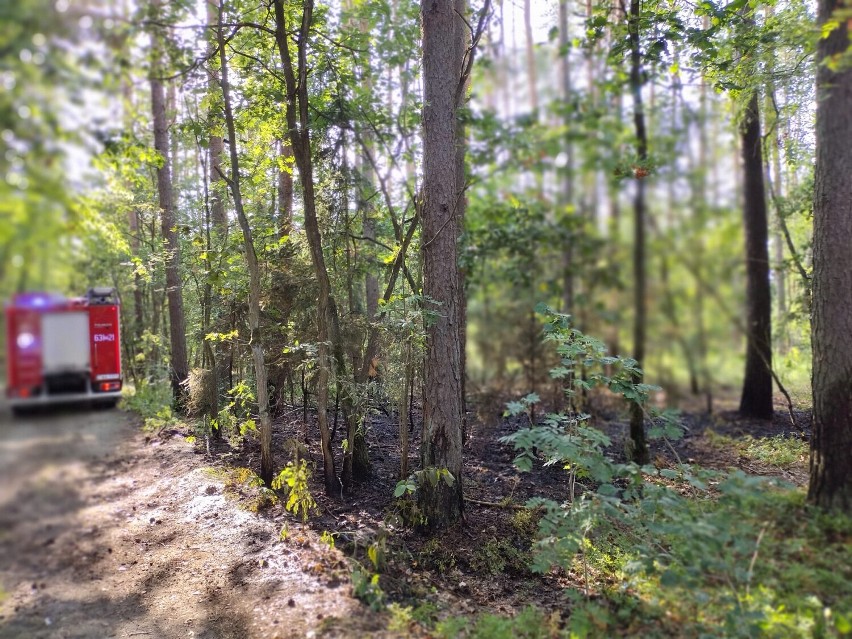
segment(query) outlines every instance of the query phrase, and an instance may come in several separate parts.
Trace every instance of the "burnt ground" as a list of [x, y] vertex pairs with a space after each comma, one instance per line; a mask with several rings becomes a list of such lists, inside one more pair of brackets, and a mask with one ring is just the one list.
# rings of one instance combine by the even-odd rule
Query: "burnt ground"
[[[520, 474], [513, 466], [514, 451], [498, 441], [522, 424], [501, 415], [506, 397], [482, 394], [471, 401], [463, 483], [467, 501], [464, 522], [434, 538], [401, 527], [393, 494], [399, 467], [396, 419], [378, 410], [366, 428], [374, 472], [347, 498], [322, 494], [318, 440], [303, 441], [316, 425], [304, 426], [299, 408], [285, 409], [275, 423], [276, 468], [283, 467], [296, 440], [315, 469], [310, 486], [319, 506], [305, 526], [279, 503], [270, 506], [232, 468], [259, 468], [259, 446], [250, 438], [234, 449], [223, 442], [189, 443], [190, 427], [143, 434], [135, 417], [120, 411], [65, 410], [14, 422], [0, 409], [0, 638], [176, 637], [237, 638], [426, 636], [425, 626], [416, 622], [484, 611], [511, 615], [532, 602], [564, 616], [569, 608], [567, 593], [582, 588], [582, 576], [568, 573], [532, 574], [526, 566], [536, 522], [522, 506], [532, 495], [564, 499], [568, 491], [565, 473], [555, 466]], [[798, 412], [795, 428], [780, 404], [772, 422], [739, 420], [732, 406], [719, 402], [715, 413], [684, 412], [687, 435], [673, 447], [681, 460], [717, 468], [740, 467], [751, 473], [776, 475], [799, 485], [806, 483], [806, 461], [784, 471], [743, 458], [735, 451], [713, 444], [706, 434], [808, 437], [809, 414]], [[350, 575], [352, 566], [361, 566], [368, 578], [379, 571], [378, 589], [365, 585], [360, 593], [366, 602], [411, 605], [415, 619], [404, 629], [386, 630], [388, 617], [356, 599]], [[597, 424], [614, 438], [612, 453], [618, 456], [626, 427], [620, 406], [601, 404]], [[676, 464], [675, 454], [665, 445], [655, 445], [651, 452], [656, 465]], [[420, 416], [416, 411], [410, 468], [415, 468]], [[339, 433], [334, 446], [340, 463]]]
[[[525, 424], [521, 418], [503, 418], [506, 397], [484, 393], [473, 398], [468, 407], [469, 436], [465, 445], [463, 486], [466, 500], [464, 522], [434, 537], [416, 532], [401, 524], [399, 505], [392, 495], [399, 476], [399, 437], [396, 417], [386, 411], [375, 411], [368, 422], [367, 437], [373, 466], [370, 479], [357, 484], [354, 495], [345, 498], [324, 496], [321, 480], [321, 457], [317, 438], [305, 442], [308, 455], [316, 467], [311, 489], [319, 504], [319, 512], [309, 521], [313, 531], [334, 537], [335, 546], [369, 573], [380, 572], [379, 584], [387, 599], [414, 608], [415, 619], [432, 621], [445, 616], [486, 612], [513, 615], [532, 603], [565, 617], [569, 606], [566, 593], [584, 588], [581, 574], [534, 574], [528, 569], [529, 552], [538, 522], [522, 505], [532, 497], [541, 496], [563, 501], [569, 492], [566, 473], [557, 466], [539, 467], [526, 474], [513, 468], [514, 448], [499, 441]], [[716, 399], [713, 414], [702, 410], [682, 412], [685, 437], [670, 444], [651, 442], [651, 458], [658, 467], [687, 463], [718, 469], [740, 468], [749, 473], [777, 477], [797, 485], [807, 484], [807, 459], [785, 469], [748, 459], [729, 447], [714, 444], [707, 431], [734, 438], [783, 436], [805, 439], [809, 438], [810, 411], [795, 411], [795, 426], [779, 397], [773, 421], [740, 419], [733, 399]], [[609, 454], [623, 458], [623, 442], [627, 434], [627, 414], [617, 401], [599, 399], [594, 424], [609, 435], [613, 443]], [[294, 408], [275, 424], [275, 449], [286, 450], [290, 440], [304, 441], [305, 432], [317, 432], [314, 423], [305, 429], [299, 408]], [[420, 415], [415, 409], [409, 469], [416, 469]], [[239, 456], [241, 464], [257, 465], [257, 450], [251, 447]], [[368, 552], [370, 545], [379, 550], [379, 569]], [[340, 425], [335, 445], [340, 469]], [[415, 635], [425, 631], [416, 622], [409, 629]], [[337, 627], [346, 630], [346, 620], [336, 620]], [[275, 460], [282, 465], [287, 457]]]

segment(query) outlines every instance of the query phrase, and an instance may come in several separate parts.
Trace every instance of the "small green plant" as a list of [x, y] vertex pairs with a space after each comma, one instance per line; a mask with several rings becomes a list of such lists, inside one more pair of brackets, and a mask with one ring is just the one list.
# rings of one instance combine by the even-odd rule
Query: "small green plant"
[[310, 477], [310, 471], [306, 460], [301, 460], [295, 463], [290, 461], [272, 482], [272, 489], [286, 491], [287, 498], [285, 505], [286, 510], [301, 517], [303, 521], [307, 521], [310, 512], [316, 509], [317, 505], [310, 492], [308, 484]]
[[456, 567], [457, 563], [456, 555], [450, 550], [444, 547], [437, 538], [431, 538], [423, 546], [417, 556], [419, 564], [425, 568], [433, 570], [440, 573], [445, 573]]
[[406, 637], [410, 636], [412, 625], [414, 622], [413, 612], [411, 607], [398, 604], [394, 602], [388, 605], [387, 610], [390, 616], [387, 626], [388, 631], [399, 637]]
[[428, 601], [424, 601], [412, 610], [411, 615], [414, 620], [419, 623], [429, 627], [433, 626], [440, 610], [435, 603]]
[[437, 624], [435, 634], [443, 639], [456, 639], [460, 638], [471, 639], [548, 639], [552, 637], [561, 636], [558, 617], [548, 617], [544, 612], [533, 606], [528, 606], [514, 617], [507, 617], [486, 613], [472, 618], [466, 617], [451, 617]]
[[438, 482], [443, 481], [448, 487], [452, 487], [455, 483], [455, 479], [451, 472], [445, 468], [426, 467], [411, 474], [408, 478], [399, 481], [396, 485], [394, 492], [394, 497], [398, 498], [406, 495], [415, 493], [420, 486], [427, 482], [433, 487], [437, 486]]
[[240, 382], [228, 392], [230, 400], [218, 413], [215, 418], [209, 420], [208, 432], [219, 432], [226, 438], [231, 446], [235, 447], [248, 437], [255, 437], [257, 433], [257, 424], [251, 416], [251, 408], [254, 401], [254, 394], [250, 387], [244, 382]]
[[525, 552], [519, 550], [506, 539], [497, 539], [492, 537], [481, 547], [475, 550], [469, 561], [471, 568], [476, 572], [497, 575], [501, 574], [509, 570], [515, 573], [527, 573], [529, 558]]
[[321, 534], [320, 541], [328, 546], [333, 549], [335, 548], [335, 538], [334, 533], [324, 530]]
[[537, 529], [540, 513], [524, 508], [515, 511], [512, 517], [511, 522], [513, 530], [518, 537], [524, 540], [532, 540]]
[[382, 610], [385, 606], [386, 594], [382, 589], [379, 583], [380, 576], [365, 570], [357, 562], [352, 571], [351, 575], [353, 591], [353, 595], [372, 609], [376, 611]]
[[433, 488], [437, 487], [440, 482], [451, 488], [455, 483], [455, 478], [447, 468], [426, 467], [413, 473], [396, 484], [394, 492], [395, 502], [388, 516], [389, 520], [396, 524], [409, 527], [423, 526], [427, 523], [426, 519], [418, 505], [416, 499], [417, 492], [423, 486], [428, 485]]
[[372, 564], [374, 569], [378, 573], [384, 572], [387, 562], [387, 549], [386, 538], [382, 536], [368, 546], [367, 551], [368, 558]]
[[259, 512], [277, 504], [278, 496], [271, 490], [265, 486], [261, 478], [251, 469], [243, 467], [237, 467], [221, 471], [215, 471], [215, 475], [221, 475], [224, 481], [223, 494], [238, 500], [241, 506], [252, 512]]

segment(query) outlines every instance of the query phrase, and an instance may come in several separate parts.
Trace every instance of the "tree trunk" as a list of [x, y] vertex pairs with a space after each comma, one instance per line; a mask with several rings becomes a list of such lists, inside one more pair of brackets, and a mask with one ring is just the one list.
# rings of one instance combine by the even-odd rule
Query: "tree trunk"
[[227, 131], [228, 135], [231, 167], [231, 175], [229, 183], [236, 213], [243, 235], [243, 245], [250, 277], [248, 315], [250, 333], [249, 338], [254, 366], [260, 426], [261, 464], [260, 477], [267, 486], [272, 483], [274, 472], [274, 465], [272, 453], [272, 427], [269, 405], [267, 377], [260, 323], [260, 295], [261, 291], [260, 270], [253, 240], [252, 231], [243, 207], [240, 184], [239, 163], [236, 145], [236, 134], [231, 103], [225, 40], [222, 23], [222, 7], [220, 3], [217, 30], [221, 71], [221, 81]]
[[[466, 378], [467, 310], [466, 269], [459, 264], [458, 271], [459, 300], [458, 311], [459, 350], [460, 354], [462, 429], [463, 441], [467, 440], [468, 432], [466, 398]], [[465, 120], [461, 117], [456, 117], [456, 183], [459, 194], [457, 202], [458, 247], [464, 247], [465, 220], [467, 206], [465, 161], [467, 148]], [[456, 20], [456, 55], [461, 62], [471, 45], [471, 33], [465, 20]], [[458, 16], [467, 16], [467, 0], [455, 0], [455, 10]], [[466, 101], [470, 83], [469, 75], [464, 81], [461, 97], [462, 101]], [[457, 108], [462, 104], [456, 104]]]
[[460, 296], [457, 262], [458, 207], [462, 192], [458, 181], [457, 160], [456, 95], [462, 71], [462, 61], [458, 55], [456, 24], [461, 18], [455, 14], [454, 0], [421, 0], [423, 50], [424, 113], [423, 218], [424, 292], [426, 309], [433, 315], [427, 323], [423, 428], [421, 457], [423, 468], [447, 469], [455, 481], [422, 482], [419, 488], [419, 504], [428, 529], [446, 528], [462, 516], [462, 450], [461, 359], [458, 321]]
[[[152, 33], [153, 65], [150, 81], [155, 148], [162, 158], [162, 165], [157, 170], [157, 182], [162, 234], [166, 250], [165, 266], [171, 352], [170, 377], [173, 395], [178, 406], [182, 407], [183, 388], [182, 383], [188, 378], [188, 369], [185, 320], [183, 306], [182, 285], [180, 273], [180, 258], [176, 214], [173, 206], [169, 138], [164, 89], [161, 77], [163, 70], [163, 38], [155, 29]], [[160, 13], [160, 0], [153, 0], [151, 7], [157, 19]]]
[[531, 7], [531, 0], [524, 0], [524, 29], [526, 52], [527, 74], [530, 104], [534, 119], [538, 119], [538, 114], [539, 104], [537, 88], [537, 79], [535, 54], [532, 30]]
[[747, 289], [746, 294], [746, 332], [747, 345], [745, 374], [739, 412], [744, 416], [770, 420], [773, 415], [771, 361], [771, 300], [769, 270], [767, 214], [764, 182], [758, 95], [755, 91], [749, 99], [741, 129], [741, 147], [743, 163], [744, 193], [744, 215]]
[[[646, 322], [645, 214], [645, 182], [641, 173], [636, 173], [634, 200], [634, 235], [633, 258], [634, 282], [634, 309], [633, 356], [641, 368], [645, 356]], [[637, 151], [640, 168], [644, 168], [648, 154], [648, 146], [642, 97], [642, 74], [639, 27], [640, 13], [640, 0], [631, 0], [628, 26], [631, 54], [631, 65], [630, 82], [633, 104]], [[644, 426], [644, 407], [635, 401], [631, 406], [630, 435], [631, 444], [629, 453], [632, 460], [640, 464], [648, 463], [648, 454]], [[639, 384], [642, 380], [641, 376], [634, 376], [633, 382]]]
[[[222, 176], [221, 168], [224, 145], [222, 136], [215, 134], [212, 125], [209, 137], [209, 168], [208, 173], [211, 186], [210, 208], [213, 227], [224, 236], [227, 232], [227, 217], [224, 199], [224, 192], [225, 186]], [[211, 26], [217, 24], [218, 16], [219, 0], [207, 0], [206, 4], [207, 14], [207, 24]], [[218, 75], [211, 65], [208, 69], [208, 89], [211, 93], [219, 90], [219, 80]], [[212, 48], [213, 42], [211, 42], [211, 56], [213, 52]]]
[[[852, 356], [852, 305], [849, 300], [852, 289], [852, 212], [852, 110], [852, 68], [848, 65], [837, 70], [824, 63], [825, 58], [842, 55], [849, 45], [849, 26], [843, 19], [828, 37], [819, 41], [818, 52], [816, 150], [816, 176], [814, 200], [814, 248], [812, 336], [813, 356], [813, 436], [811, 442], [809, 501], [823, 507], [852, 513]], [[843, 5], [842, 0], [819, 0], [819, 24], [825, 24]]]
[[299, 173], [303, 194], [304, 226], [318, 285], [317, 316], [318, 364], [317, 385], [317, 411], [324, 466], [324, 483], [326, 492], [329, 496], [340, 495], [341, 485], [336, 474], [328, 423], [329, 341], [330, 305], [331, 287], [322, 248], [322, 240], [317, 216], [310, 137], [307, 78], [308, 74], [307, 53], [313, 9], [313, 0], [306, 0], [303, 8], [302, 19], [297, 38], [297, 66], [294, 68], [290, 50], [283, 0], [274, 0], [276, 41], [283, 67], [287, 91], [286, 115], [289, 135]]
[[[561, 86], [564, 112], [563, 123], [567, 130], [571, 125], [571, 115], [567, 106], [572, 98], [571, 71], [569, 57], [570, 36], [569, 31], [569, 9], [567, 0], [559, 0], [559, 49]], [[570, 236], [565, 242], [563, 250], [563, 274], [562, 313], [573, 313], [574, 283], [574, 274], [573, 241]], [[566, 131], [565, 140], [566, 165], [563, 169], [561, 201], [566, 219], [573, 218], [573, 179], [574, 165], [573, 146]]]
[[[278, 229], [279, 237], [289, 236], [292, 231], [293, 215], [294, 186], [292, 172], [291, 170], [279, 169], [277, 190], [278, 196]], [[282, 161], [293, 156], [293, 152], [292, 147], [288, 141], [280, 141], [280, 157]]]

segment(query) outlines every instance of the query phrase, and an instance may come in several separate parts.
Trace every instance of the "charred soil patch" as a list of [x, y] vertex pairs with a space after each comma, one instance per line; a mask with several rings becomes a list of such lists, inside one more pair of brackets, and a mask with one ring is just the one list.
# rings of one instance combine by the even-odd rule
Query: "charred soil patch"
[[[503, 418], [504, 399], [491, 396], [472, 403], [465, 452], [463, 484], [466, 497], [464, 519], [456, 526], [435, 536], [422, 535], [401, 523], [400, 502], [393, 497], [400, 466], [396, 415], [375, 411], [365, 429], [373, 468], [369, 479], [360, 482], [352, 496], [325, 496], [318, 472], [314, 473], [310, 488], [320, 507], [309, 523], [314, 531], [347, 555], [354, 570], [355, 591], [362, 601], [378, 609], [392, 601], [412, 608], [407, 632], [417, 636], [445, 616], [486, 612], [515, 616], [532, 602], [558, 619], [570, 615], [572, 596], [584, 592], [589, 585], [582, 573], [555, 569], [545, 574], [532, 573], [529, 566], [540, 513], [523, 506], [532, 496], [564, 501], [568, 494], [568, 475], [560, 466], [537, 467], [531, 472], [519, 472], [513, 465], [515, 450], [499, 440], [525, 425], [517, 418]], [[730, 409], [716, 414], [686, 412], [681, 417], [686, 430], [683, 440], [653, 443], [652, 458], [658, 468], [687, 463], [718, 469], [740, 468], [751, 474], [775, 476], [800, 486], [807, 482], [806, 458], [781, 468], [749, 457], [730, 443], [746, 436], [757, 439], [781, 437], [805, 442], [809, 436], [809, 412], [797, 412], [795, 426], [780, 404], [773, 421], [742, 420]], [[322, 465], [318, 440], [304, 436], [315, 431], [315, 425], [302, 423], [301, 410], [293, 409], [289, 418], [275, 421], [274, 445], [279, 468], [289, 460], [280, 451], [289, 450], [297, 440], [316, 470]], [[623, 441], [627, 431], [626, 415], [611, 405], [601, 410], [595, 424], [614, 441], [609, 452], [615, 457], [623, 456]], [[260, 452], [249, 442], [238, 451], [230, 450], [227, 463], [255, 467]], [[416, 410], [410, 435], [412, 452], [419, 449], [420, 416]], [[335, 445], [338, 467], [342, 464], [339, 429]], [[416, 469], [418, 462], [413, 453], [408, 467]]]

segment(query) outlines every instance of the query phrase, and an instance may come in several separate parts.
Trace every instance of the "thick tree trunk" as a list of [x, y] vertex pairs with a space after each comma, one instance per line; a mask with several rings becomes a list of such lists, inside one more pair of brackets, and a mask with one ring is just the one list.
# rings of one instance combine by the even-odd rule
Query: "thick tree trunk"
[[272, 483], [274, 472], [274, 463], [272, 453], [272, 427], [269, 404], [267, 377], [260, 323], [260, 295], [261, 291], [260, 268], [254, 246], [252, 231], [243, 207], [240, 183], [239, 165], [234, 120], [231, 104], [226, 47], [222, 23], [222, 9], [220, 4], [217, 31], [221, 72], [221, 82], [224, 101], [225, 118], [228, 135], [231, 167], [230, 187], [236, 213], [243, 235], [243, 245], [250, 277], [248, 315], [250, 333], [249, 337], [255, 374], [260, 429], [261, 461], [260, 477], [267, 486]]
[[767, 214], [764, 182], [758, 95], [755, 91], [749, 99], [741, 129], [741, 139], [744, 186], [744, 215], [747, 287], [746, 296], [746, 313], [747, 345], [745, 374], [739, 412], [744, 416], [770, 420], [773, 414], [771, 360], [771, 300], [769, 270]]
[[[818, 94], [816, 140], [816, 177], [814, 201], [814, 256], [812, 334], [813, 358], [813, 434], [811, 446], [809, 500], [823, 507], [852, 513], [852, 371], [852, 242], [852, 109], [852, 69], [848, 65], [838, 70], [822, 63], [818, 67]], [[819, 42], [818, 57], [821, 62], [829, 56], [841, 55], [849, 46], [849, 25], [841, 19], [839, 26]], [[843, 4], [842, 0], [821, 0], [819, 4], [819, 23], [824, 24]]]
[[286, 114], [288, 129], [303, 192], [304, 226], [318, 285], [317, 316], [318, 363], [317, 386], [317, 411], [324, 466], [324, 481], [326, 493], [331, 496], [340, 495], [341, 485], [336, 474], [331, 445], [328, 417], [330, 310], [331, 287], [322, 248], [322, 240], [317, 216], [310, 137], [307, 78], [308, 74], [307, 55], [310, 28], [312, 23], [313, 0], [306, 0], [303, 7], [302, 20], [297, 39], [297, 66], [294, 68], [288, 37], [283, 0], [275, 0], [276, 42], [282, 62], [288, 95]]
[[[633, 248], [634, 302], [633, 355], [639, 366], [643, 366], [645, 354], [646, 328], [646, 312], [645, 215], [645, 183], [642, 173], [636, 172], [634, 200], [634, 243]], [[628, 24], [631, 52], [631, 64], [630, 83], [632, 96], [638, 160], [641, 166], [647, 161], [648, 149], [647, 135], [642, 97], [643, 86], [641, 60], [639, 25], [640, 15], [640, 0], [631, 0]], [[634, 402], [631, 406], [630, 435], [631, 442], [629, 451], [631, 459], [640, 464], [648, 463], [648, 454], [644, 425], [644, 408], [639, 404]], [[641, 376], [635, 376], [633, 382], [639, 384], [642, 380]]]
[[[157, 169], [157, 182], [162, 234], [166, 251], [165, 265], [168, 306], [171, 356], [170, 367], [170, 379], [175, 400], [181, 407], [183, 392], [182, 383], [187, 379], [189, 370], [187, 358], [186, 332], [180, 271], [180, 258], [176, 215], [173, 205], [169, 139], [164, 88], [160, 77], [163, 69], [162, 60], [162, 36], [156, 32], [152, 32], [153, 66], [150, 82], [155, 147], [162, 159], [162, 166]], [[160, 0], [153, 0], [152, 9], [158, 18], [160, 11]]]
[[446, 469], [453, 475], [454, 482], [438, 481], [434, 486], [426, 480], [419, 487], [419, 504], [428, 528], [446, 528], [462, 516], [462, 371], [458, 321], [460, 296], [457, 262], [457, 218], [461, 187], [458, 183], [457, 160], [456, 98], [463, 62], [458, 56], [456, 14], [453, 0], [423, 0], [421, 4], [423, 44], [424, 120], [423, 215], [424, 293], [427, 311], [432, 315], [427, 325], [427, 349], [425, 365], [424, 416], [421, 457], [423, 468]]

